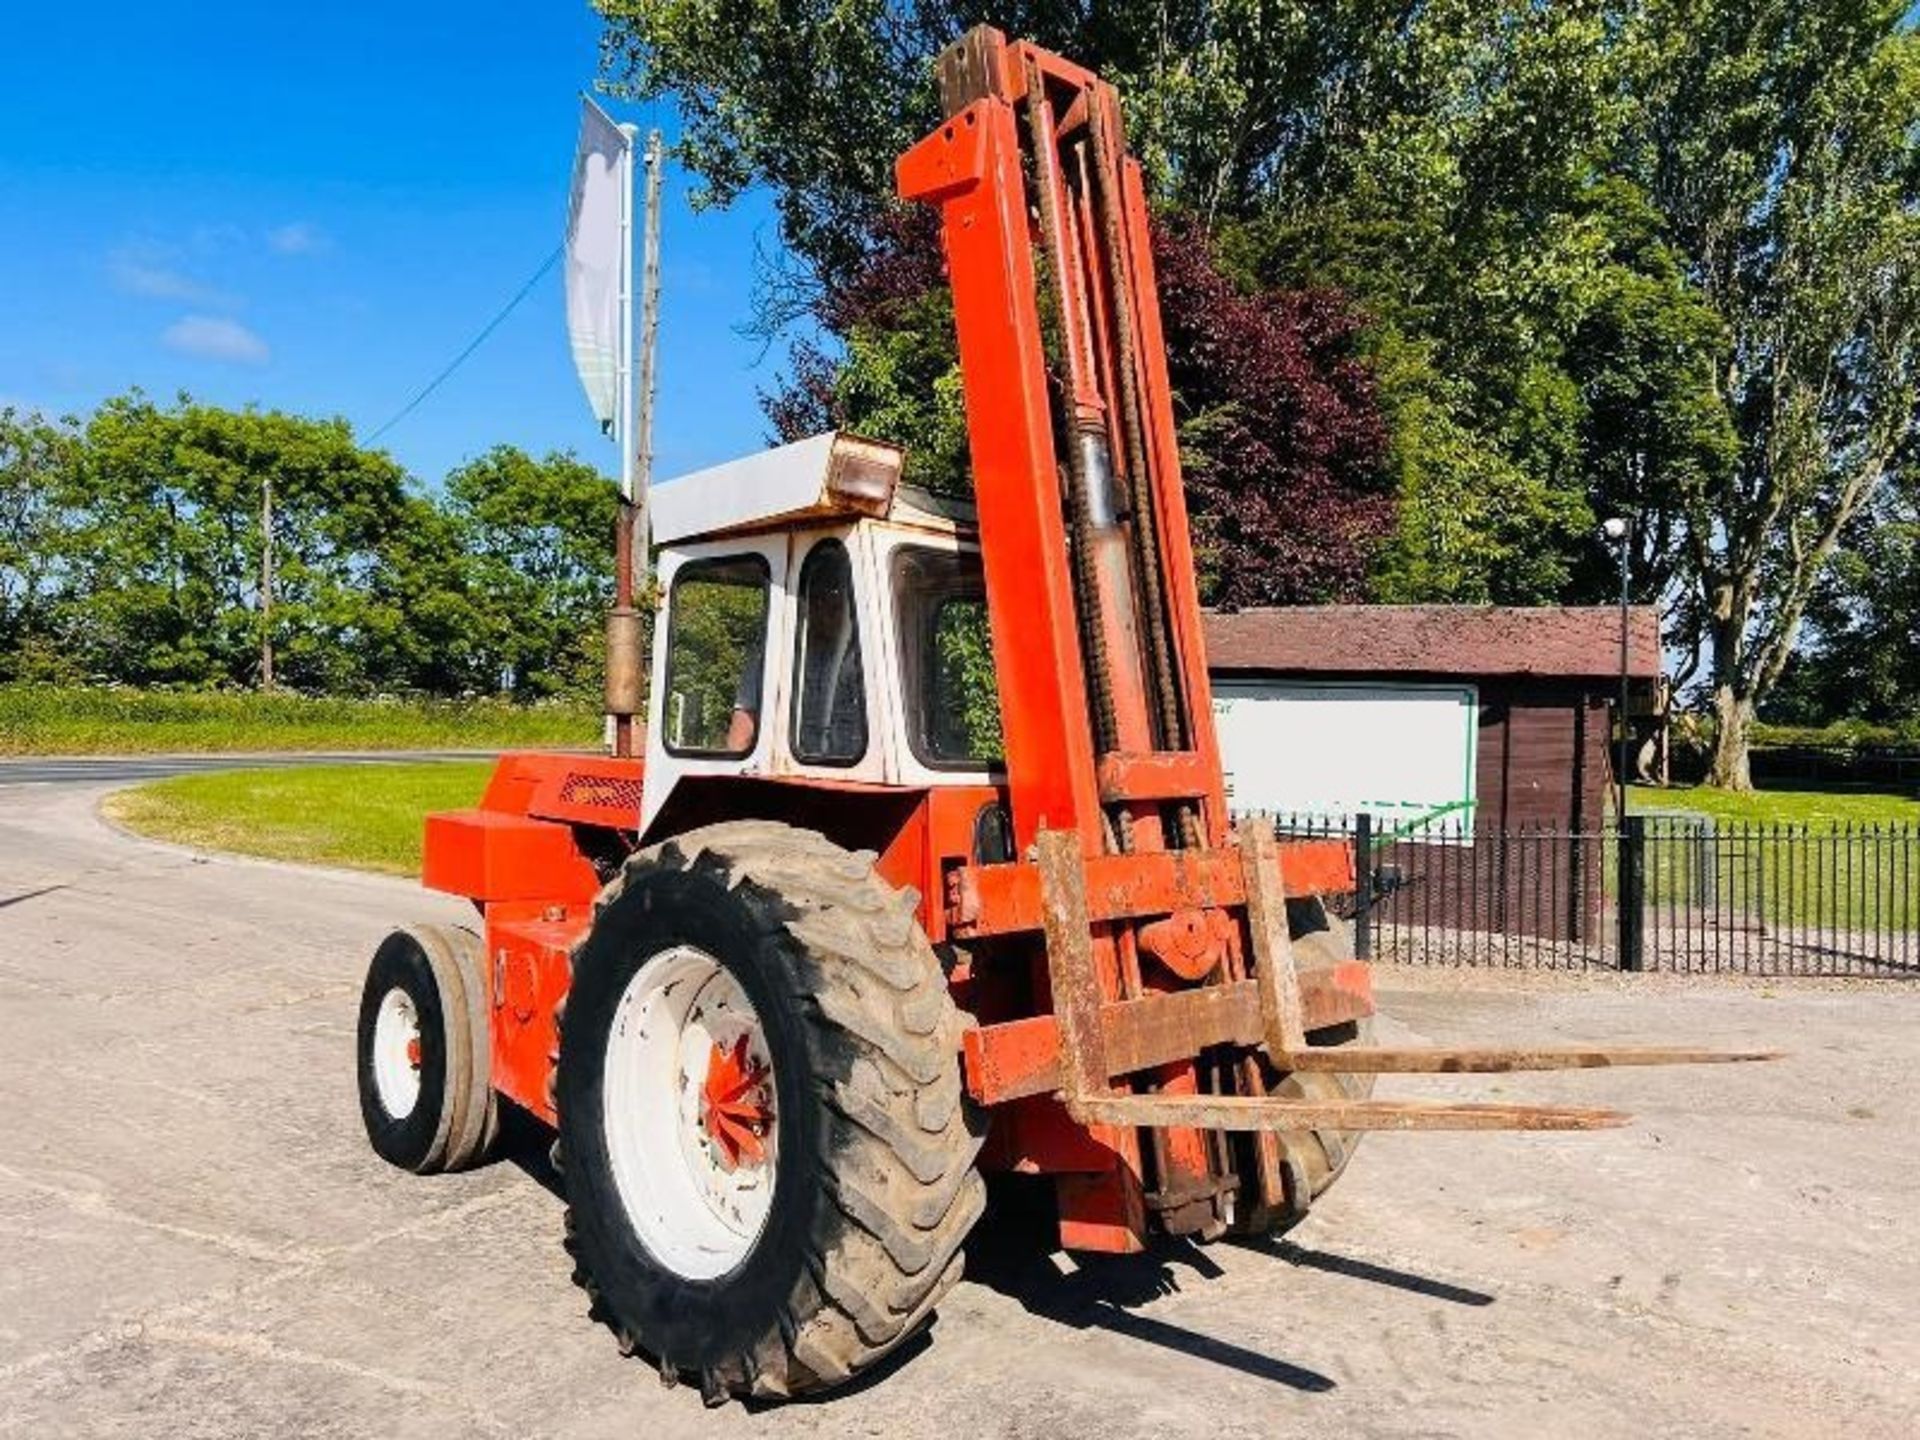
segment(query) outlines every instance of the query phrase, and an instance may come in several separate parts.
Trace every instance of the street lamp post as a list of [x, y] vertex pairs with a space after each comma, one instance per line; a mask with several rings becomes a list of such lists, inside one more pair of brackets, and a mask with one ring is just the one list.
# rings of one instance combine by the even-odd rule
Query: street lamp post
[[1617, 546], [1619, 557], [1620, 589], [1618, 749], [1616, 763], [1617, 823], [1624, 824], [1626, 813], [1626, 795], [1630, 738], [1629, 709], [1629, 662], [1630, 563], [1632, 526], [1631, 518], [1615, 516], [1603, 522], [1602, 532], [1606, 539]]

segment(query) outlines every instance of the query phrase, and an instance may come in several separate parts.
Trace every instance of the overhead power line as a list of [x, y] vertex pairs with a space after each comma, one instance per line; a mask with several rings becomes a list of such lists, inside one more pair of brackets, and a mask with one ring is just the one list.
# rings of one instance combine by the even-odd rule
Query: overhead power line
[[455, 357], [392, 416], [369, 435], [364, 443], [372, 445], [402, 421], [427, 399], [471, 357], [498, 327], [531, 292], [560, 259], [565, 246], [558, 246], [550, 253], [522, 286]]

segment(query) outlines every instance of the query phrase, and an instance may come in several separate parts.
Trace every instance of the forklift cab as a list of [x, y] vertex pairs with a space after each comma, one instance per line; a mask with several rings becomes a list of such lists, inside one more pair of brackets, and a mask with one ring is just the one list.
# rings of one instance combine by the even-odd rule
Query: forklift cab
[[657, 486], [651, 498], [662, 602], [654, 634], [641, 829], [644, 835], [681, 781], [699, 776], [749, 776], [912, 788], [995, 783], [1002, 759], [998, 700], [972, 506], [901, 487], [901, 450], [830, 432]]

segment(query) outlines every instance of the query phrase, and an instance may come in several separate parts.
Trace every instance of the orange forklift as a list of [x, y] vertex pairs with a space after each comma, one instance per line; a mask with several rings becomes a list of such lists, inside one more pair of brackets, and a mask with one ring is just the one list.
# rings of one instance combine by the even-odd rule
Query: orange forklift
[[[962, 1272], [962, 1244], [985, 1208], [984, 1172], [1048, 1181], [1064, 1249], [1136, 1252], [1154, 1235], [1262, 1234], [1297, 1222], [1368, 1130], [1590, 1129], [1625, 1119], [1608, 1109], [1370, 1099], [1375, 1074], [1542, 1069], [1763, 1057], [1693, 1050], [1380, 1048], [1371, 1043], [1372, 990], [1332, 904], [1355, 884], [1345, 842], [1277, 842], [1269, 824], [1233, 826], [1225, 804], [1142, 184], [1112, 88], [1070, 61], [981, 26], [939, 60], [944, 122], [898, 161], [900, 195], [937, 208], [955, 307], [974, 487], [964, 505], [903, 486], [899, 450], [843, 434], [822, 435], [659, 486], [651, 499], [662, 586], [641, 755], [621, 722], [612, 756], [507, 755], [474, 809], [429, 817], [424, 880], [475, 903], [479, 930], [419, 926], [390, 934], [371, 961], [358, 1023], [360, 1100], [374, 1149], [419, 1173], [470, 1167], [490, 1153], [503, 1099], [552, 1128], [576, 1276], [621, 1344], [707, 1395], [794, 1396], [846, 1381], [913, 1334]], [[610, 710], [631, 716], [639, 687], [638, 632], [627, 609], [610, 629]]]

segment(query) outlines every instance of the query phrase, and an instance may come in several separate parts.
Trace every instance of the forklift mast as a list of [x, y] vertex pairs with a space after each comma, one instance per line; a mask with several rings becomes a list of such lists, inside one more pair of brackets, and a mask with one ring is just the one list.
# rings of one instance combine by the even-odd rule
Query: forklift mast
[[[1008, 800], [1016, 855], [1028, 855], [1043, 835], [1076, 837], [1080, 857], [1222, 846], [1227, 822], [1140, 166], [1127, 152], [1119, 98], [1111, 85], [1065, 59], [981, 25], [943, 52], [937, 72], [945, 123], [898, 161], [899, 193], [939, 207], [953, 297], [989, 616], [999, 681]], [[1189, 1126], [1144, 1130], [1096, 1125], [1091, 1136], [1113, 1156], [1103, 1173], [1062, 1178], [1059, 1199], [1063, 1242], [1089, 1249], [1135, 1249], [1150, 1200], [1172, 1229], [1215, 1230], [1230, 1166], [1219, 1137]], [[1161, 971], [1141, 964], [1139, 933], [1120, 921], [1049, 937], [1049, 948], [1085, 954], [1069, 980], [1056, 953], [1051, 986], [1068, 1055], [1075, 1051], [1068, 989], [1080, 993], [1078, 1051], [1099, 1050], [1101, 1005], [1142, 995]], [[1196, 1058], [1180, 1058], [1153, 1074], [1161, 1093], [1192, 1096], [1201, 1089]], [[1237, 972], [1220, 934], [1200, 922], [1198, 939]], [[1105, 1062], [1086, 1066], [1087, 1085], [1106, 1090]], [[1144, 1175], [1157, 1176], [1157, 1193], [1142, 1193]]]
[[[1389, 1047], [1318, 1040], [1293, 953], [1287, 891], [1269, 826], [1250, 820], [1229, 833], [1140, 166], [1127, 152], [1117, 93], [1087, 69], [982, 25], [944, 52], [937, 71], [945, 121], [897, 162], [899, 194], [938, 207], [955, 313], [989, 617], [999, 681], [1015, 863], [960, 874], [976, 936], [1007, 928], [1018, 871], [1035, 879], [1044, 940], [1032, 988], [1050, 1004], [1059, 1048], [1048, 1082], [1100, 1164], [1057, 1179], [1062, 1242], [1069, 1248], [1125, 1250], [1140, 1246], [1149, 1210], [1170, 1233], [1219, 1234], [1254, 1196], [1271, 1205], [1290, 1187], [1281, 1135], [1311, 1130], [1587, 1129], [1621, 1123], [1617, 1112], [1581, 1107], [1291, 1096], [1269, 1087], [1272, 1075], [1481, 1072], [1725, 1061], [1762, 1055], [1675, 1047]], [[1009, 1026], [984, 1025], [968, 1034], [970, 1075], [990, 1078], [1018, 1048]], [[1258, 1052], [1241, 1049], [1251, 999]], [[1251, 1151], [1233, 1149], [1232, 1134], [1250, 1134]]]
[[1044, 829], [1077, 831], [1085, 856], [1223, 844], [1227, 822], [1140, 165], [1127, 153], [1118, 94], [1086, 69], [982, 25], [948, 49], [938, 64], [945, 123], [899, 160], [899, 193], [939, 207], [953, 295], [990, 622], [997, 661], [1015, 850], [1023, 854]]

